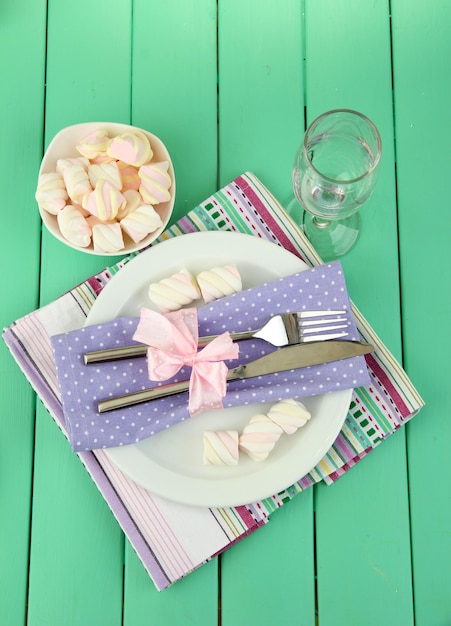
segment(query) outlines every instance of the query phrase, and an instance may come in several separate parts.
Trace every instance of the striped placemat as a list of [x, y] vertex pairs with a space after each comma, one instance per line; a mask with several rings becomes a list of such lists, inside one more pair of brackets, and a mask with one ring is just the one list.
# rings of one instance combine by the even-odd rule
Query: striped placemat
[[[367, 361], [372, 382], [369, 386], [354, 390], [351, 404], [343, 428], [331, 449], [313, 470], [280, 493], [259, 502], [237, 507], [212, 508], [190, 507], [159, 498], [137, 485], [116, 468], [102, 450], [77, 454], [101, 492], [158, 589], [164, 589], [267, 522], [270, 514], [303, 490], [322, 480], [329, 485], [416, 414], [423, 405], [423, 401], [402, 368], [383, 344], [358, 310], [353, 305], [353, 311], [361, 337], [375, 346], [375, 351]], [[131, 255], [72, 289], [52, 303], [16, 321], [4, 331], [3, 337], [16, 361], [50, 413], [67, 437], [49, 336], [81, 328], [93, 303], [105, 284], [135, 255]], [[253, 174], [246, 172], [196, 207], [161, 236], [160, 241], [186, 233], [204, 230], [230, 230], [254, 235], [273, 242], [296, 254], [310, 266], [319, 265], [321, 260], [303, 234], [268, 190]]]

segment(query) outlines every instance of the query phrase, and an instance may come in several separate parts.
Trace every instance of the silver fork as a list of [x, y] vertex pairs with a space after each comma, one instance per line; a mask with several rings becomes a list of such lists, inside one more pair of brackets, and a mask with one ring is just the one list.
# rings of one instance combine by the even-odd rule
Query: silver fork
[[[285, 313], [275, 315], [258, 330], [235, 332], [230, 333], [231, 338], [237, 341], [255, 338], [262, 339], [274, 346], [279, 347], [314, 341], [335, 339], [346, 336], [349, 323], [344, 311], [303, 311], [305, 312]], [[84, 363], [89, 364], [142, 356], [146, 356], [147, 346], [143, 344], [135, 344], [135, 345], [89, 352], [84, 354]], [[203, 347], [213, 340], [217, 335], [200, 337], [198, 343], [199, 347]]]

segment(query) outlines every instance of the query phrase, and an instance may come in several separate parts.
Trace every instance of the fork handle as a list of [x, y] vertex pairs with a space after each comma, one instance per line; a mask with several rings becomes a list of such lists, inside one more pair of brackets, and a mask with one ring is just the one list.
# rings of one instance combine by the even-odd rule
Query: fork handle
[[[147, 351], [147, 346], [144, 344], [137, 344], [133, 345], [84, 353], [84, 363], [87, 365], [102, 362], [112, 361], [136, 357], [145, 356]], [[254, 331], [243, 331], [239, 332], [230, 333], [231, 340], [242, 340], [252, 338]], [[204, 336], [199, 338], [198, 345], [200, 348], [205, 346], [220, 335], [212, 335], [210, 336]]]
[[123, 396], [119, 396], [104, 400], [98, 402], [97, 408], [99, 413], [102, 413], [117, 409], [131, 406], [155, 399], [165, 397], [187, 391], [189, 388], [189, 380], [187, 381], [182, 381], [148, 389]]

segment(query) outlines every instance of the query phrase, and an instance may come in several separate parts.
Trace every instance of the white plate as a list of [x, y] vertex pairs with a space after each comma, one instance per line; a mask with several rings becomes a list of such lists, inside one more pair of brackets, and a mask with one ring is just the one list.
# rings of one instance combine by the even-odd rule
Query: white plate
[[[210, 506], [233, 506], [257, 501], [281, 491], [309, 472], [321, 459], [332, 445], [342, 426], [350, 404], [352, 389], [301, 399], [312, 415], [311, 420], [294, 434], [282, 436], [268, 458], [262, 462], [255, 462], [242, 453], [238, 465], [231, 467], [204, 466], [202, 462], [202, 435], [204, 430], [242, 429], [254, 413], [267, 411], [271, 405], [258, 404], [206, 412], [160, 433], [139, 443], [105, 450], [113, 462], [128, 476], [140, 485], [165, 498], [189, 505]], [[184, 268], [196, 273], [216, 265], [236, 263], [243, 280], [243, 289], [308, 269], [302, 261], [279, 246], [250, 235], [219, 231], [210, 231], [183, 235], [160, 243], [137, 256], [115, 275], [102, 291], [87, 318], [88, 325], [110, 320], [115, 317], [137, 315], [142, 306], [153, 308], [147, 295], [148, 285]]]

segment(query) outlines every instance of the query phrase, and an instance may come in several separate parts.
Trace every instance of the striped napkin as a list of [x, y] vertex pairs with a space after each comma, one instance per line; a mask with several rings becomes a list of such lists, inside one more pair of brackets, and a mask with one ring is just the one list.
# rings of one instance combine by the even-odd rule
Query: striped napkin
[[[361, 338], [375, 346], [375, 352], [366, 358], [371, 381], [369, 385], [355, 389], [347, 416], [342, 429], [331, 449], [313, 470], [282, 492], [259, 502], [236, 507], [216, 508], [190, 507], [165, 500], [150, 493], [126, 477], [110, 460], [103, 450], [77, 452], [78, 456], [96, 484], [141, 560], [158, 590], [166, 588], [266, 523], [272, 513], [305, 489], [322, 480], [328, 484], [333, 482], [417, 413], [423, 405], [423, 401], [403, 370], [354, 305], [353, 312]], [[64, 434], [67, 435], [50, 339], [54, 335], [71, 331], [83, 326], [90, 308], [105, 285], [132, 257], [127, 257], [117, 264], [90, 278], [53, 302], [23, 317], [4, 330], [3, 337], [17, 363]], [[195, 208], [161, 236], [160, 241], [185, 233], [207, 230], [232, 230], [264, 238], [286, 248], [312, 267], [320, 264], [321, 260], [302, 233], [271, 194], [253, 174], [246, 172]]]

